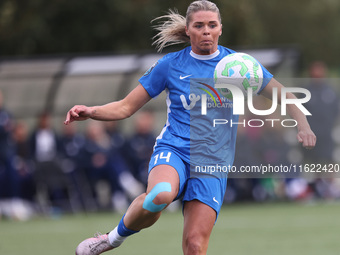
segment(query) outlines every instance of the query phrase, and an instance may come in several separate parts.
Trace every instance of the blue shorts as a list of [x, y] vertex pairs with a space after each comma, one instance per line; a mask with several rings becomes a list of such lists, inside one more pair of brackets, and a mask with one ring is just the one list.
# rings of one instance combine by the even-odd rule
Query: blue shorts
[[188, 201], [197, 200], [209, 206], [216, 211], [217, 215], [219, 214], [223, 201], [225, 193], [227, 186], [227, 178], [218, 178], [214, 176], [208, 177], [204, 177], [200, 178], [196, 177], [190, 178], [190, 164], [186, 162], [181, 158], [180, 154], [171, 148], [165, 147], [157, 147], [153, 153], [149, 165], [149, 173], [156, 166], [164, 164], [174, 167], [177, 172], [179, 176], [180, 181], [179, 188], [179, 192], [176, 199], [183, 197], [183, 201]]

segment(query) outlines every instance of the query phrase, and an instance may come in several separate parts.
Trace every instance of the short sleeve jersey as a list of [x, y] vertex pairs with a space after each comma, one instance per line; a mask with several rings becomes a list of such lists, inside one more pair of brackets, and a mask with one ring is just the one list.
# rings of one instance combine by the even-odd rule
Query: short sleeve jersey
[[[167, 94], [166, 102], [167, 106], [167, 120], [165, 125], [159, 136], [157, 137], [155, 147], [163, 146], [170, 147], [181, 155], [184, 160], [189, 163], [193, 160], [190, 157], [190, 149], [195, 145], [202, 154], [211, 153], [217, 153], [217, 157], [221, 159], [223, 163], [232, 165], [234, 160], [237, 125], [231, 126], [226, 126], [220, 134], [215, 135], [215, 140], [222, 144], [212, 151], [209, 145], [211, 136], [200, 136], [201, 141], [193, 143], [193, 137], [190, 131], [192, 125], [193, 117], [191, 113], [192, 109], [197, 102], [197, 98], [191, 91], [192, 81], [199, 79], [209, 79], [213, 80], [215, 67], [223, 57], [236, 52], [232, 50], [219, 45], [216, 52], [210, 55], [198, 55], [192, 52], [190, 45], [189, 47], [177, 52], [167, 54], [153, 65], [140, 79], [139, 81], [153, 99], [163, 91]], [[265, 87], [272, 76], [262, 65], [264, 80], [259, 92]], [[236, 123], [239, 117], [232, 114], [232, 109], [226, 108], [224, 114]], [[218, 139], [222, 134], [225, 139]]]

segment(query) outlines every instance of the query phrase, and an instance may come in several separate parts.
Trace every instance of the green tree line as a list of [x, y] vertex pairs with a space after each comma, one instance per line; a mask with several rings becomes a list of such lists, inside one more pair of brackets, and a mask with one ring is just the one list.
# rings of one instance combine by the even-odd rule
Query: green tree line
[[[170, 8], [176, 8], [181, 14], [185, 15], [187, 6], [192, 1], [176, 0], [165, 1], [157, 0], [84, 0], [80, 1], [70, 0], [0, 0], [0, 56], [31, 56], [51, 54], [65, 54], [123, 52], [154, 51], [152, 45], [152, 38], [155, 33], [152, 28], [151, 20], [164, 14]], [[336, 0], [244, 0], [217, 0], [213, 1], [219, 6], [222, 15], [223, 31], [220, 43], [231, 48], [249, 47], [247, 48], [262, 47], [291, 46], [297, 47], [302, 51], [304, 63], [314, 60], [321, 60], [335, 67], [340, 64], [336, 58], [339, 54], [340, 36], [340, 1]]]

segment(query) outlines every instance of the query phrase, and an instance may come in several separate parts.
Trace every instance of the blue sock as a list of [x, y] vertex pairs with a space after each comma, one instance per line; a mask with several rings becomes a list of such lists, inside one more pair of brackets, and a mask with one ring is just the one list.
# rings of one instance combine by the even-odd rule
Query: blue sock
[[135, 231], [127, 228], [124, 223], [123, 221], [125, 214], [124, 215], [118, 225], [117, 230], [117, 231], [120, 236], [122, 236], [126, 237], [136, 233], [140, 231]]

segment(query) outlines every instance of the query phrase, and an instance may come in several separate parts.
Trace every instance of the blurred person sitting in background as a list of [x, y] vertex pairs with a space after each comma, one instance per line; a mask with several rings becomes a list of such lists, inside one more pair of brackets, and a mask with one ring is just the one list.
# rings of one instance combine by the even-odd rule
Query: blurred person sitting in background
[[154, 114], [150, 111], [142, 111], [137, 114], [134, 122], [135, 126], [134, 133], [128, 140], [124, 150], [124, 154], [127, 158], [127, 162], [130, 162], [130, 167], [135, 178], [146, 186], [147, 185], [148, 167], [151, 155], [152, 155], [156, 137], [154, 133]]
[[11, 134], [13, 127], [13, 122], [10, 114], [4, 107], [4, 103], [2, 91], [0, 91], [0, 199], [17, 197], [19, 194], [19, 188], [18, 177], [16, 172], [13, 166], [14, 152], [14, 145]]
[[[327, 74], [328, 70], [326, 64], [320, 61], [315, 61], [309, 65], [309, 73], [310, 79], [306, 88], [311, 92], [311, 99], [304, 106], [313, 114], [307, 118], [318, 139], [318, 143], [313, 150], [303, 151], [304, 155], [304, 159], [306, 163], [323, 164], [321, 165], [334, 163], [334, 154], [335, 142], [333, 137], [333, 131], [339, 117], [339, 107], [340, 107], [338, 94], [327, 80]], [[331, 199], [336, 197], [340, 197], [340, 190], [336, 183], [336, 180], [329, 173], [322, 175], [308, 176], [311, 188], [313, 189], [316, 196], [320, 198]]]
[[128, 205], [128, 201], [130, 193], [126, 194], [127, 189], [131, 192], [133, 188], [138, 186], [129, 171], [129, 169], [120, 151], [111, 146], [110, 138], [108, 134], [105, 130], [103, 124], [99, 122], [90, 122], [86, 130], [86, 142], [81, 153], [81, 166], [86, 171], [100, 208], [104, 209], [108, 209], [112, 206], [116, 211], [121, 212], [125, 211]]
[[31, 145], [33, 156], [37, 164], [37, 169], [41, 166], [38, 164], [42, 163], [42, 166], [46, 164], [47, 165], [55, 165], [57, 160], [58, 154], [60, 150], [60, 143], [59, 138], [56, 131], [52, 128], [51, 121], [51, 116], [48, 112], [44, 112], [38, 116], [36, 129], [33, 132], [31, 136]]
[[324, 62], [316, 61], [311, 64], [309, 68], [310, 81], [307, 87], [311, 94], [311, 99], [305, 103], [305, 107], [313, 114], [307, 117], [307, 118], [318, 139], [318, 143], [313, 150], [304, 150], [305, 160], [306, 162], [315, 163], [329, 163], [333, 162], [332, 156], [335, 144], [332, 136], [332, 132], [338, 118], [339, 110], [339, 97], [336, 92], [327, 80], [327, 68]]
[[51, 208], [65, 208], [65, 203], [64, 202], [67, 198], [67, 192], [65, 188], [67, 182], [67, 178], [63, 173], [59, 163], [60, 155], [60, 141], [57, 132], [52, 128], [51, 121], [51, 115], [47, 112], [42, 112], [37, 119], [37, 126], [33, 131], [30, 138], [30, 144], [32, 156], [34, 163], [34, 178], [37, 186], [37, 200], [43, 212], [45, 213], [49, 212]]
[[75, 206], [75, 210], [85, 209], [88, 210], [93, 210], [97, 208], [92, 198], [90, 185], [87, 179], [86, 173], [84, 171], [80, 166], [80, 161], [81, 151], [85, 145], [85, 136], [81, 133], [77, 131], [77, 125], [70, 127], [64, 126], [60, 135], [61, 161], [61, 167], [63, 172], [68, 176], [73, 188], [72, 191], [73, 196], [72, 199], [73, 205]]
[[34, 198], [36, 191], [36, 189], [33, 174], [33, 170], [34, 170], [33, 166], [31, 150], [29, 140], [29, 132], [28, 127], [26, 123], [18, 120], [14, 127], [12, 136], [13, 138], [15, 149], [15, 154], [14, 166], [17, 172], [19, 177], [20, 187], [20, 197], [25, 200], [29, 201], [34, 202]]
[[118, 122], [114, 121], [106, 121], [108, 122], [103, 122], [105, 130], [110, 137], [111, 143], [111, 147], [120, 151], [122, 151], [126, 143], [126, 138], [124, 134], [120, 131], [118, 126]]
[[34, 194], [34, 185], [28, 163], [27, 162], [29, 158], [27, 147], [24, 145], [25, 149], [21, 148], [21, 144], [27, 137], [27, 130], [25, 124], [15, 125], [10, 113], [3, 107], [3, 95], [0, 90], [0, 219], [3, 214], [6, 217], [17, 220], [28, 220], [34, 213], [33, 205], [30, 203]]
[[[237, 132], [237, 138], [235, 152], [235, 156], [234, 165], [238, 170], [242, 166], [260, 165], [261, 145], [263, 144], [260, 141], [262, 133], [261, 130], [263, 130], [258, 128], [254, 128], [247, 126], [239, 125]], [[257, 179], [247, 178], [241, 176], [235, 176], [229, 175], [233, 178], [228, 178], [227, 193], [226, 191], [225, 200], [226, 202], [243, 201], [254, 199], [253, 198], [252, 190], [257, 182]], [[240, 122], [250, 117], [249, 112], [247, 112], [247, 115], [243, 117], [240, 117]]]
[[5, 109], [4, 104], [4, 97], [0, 89], [0, 220], [2, 216], [18, 220], [24, 219], [20, 213], [22, 207], [21, 203], [18, 199], [20, 195], [20, 186], [18, 173], [15, 169], [14, 164], [15, 152], [14, 143], [12, 138], [13, 122], [11, 115], [8, 110]]

